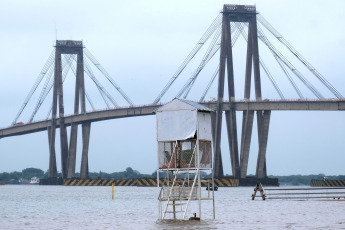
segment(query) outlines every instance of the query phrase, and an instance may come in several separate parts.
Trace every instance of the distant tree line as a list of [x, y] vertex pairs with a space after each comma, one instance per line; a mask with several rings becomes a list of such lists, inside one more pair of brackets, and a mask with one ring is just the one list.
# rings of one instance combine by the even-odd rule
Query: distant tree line
[[[41, 179], [49, 178], [48, 177], [48, 169], [45, 173], [43, 170], [35, 168], [27, 168], [19, 172], [15, 171], [10, 173], [6, 172], [0, 173], [0, 179], [5, 180], [7, 184], [17, 184], [20, 179], [22, 178], [28, 180], [29, 180], [33, 177], [37, 177]], [[99, 172], [90, 172], [89, 174], [89, 178], [92, 179], [102, 178], [103, 179], [124, 179], [147, 178], [155, 178], [156, 176], [156, 172], [155, 172], [151, 174], [142, 174], [136, 170], [133, 170], [131, 167], [127, 167], [125, 171], [120, 172], [106, 173], [101, 171]], [[61, 172], [58, 172], [57, 176], [61, 178]], [[80, 173], [76, 173], [76, 178], [80, 177]]]
[[[311, 180], [314, 179], [322, 180], [326, 177], [330, 180], [345, 180], [345, 175], [331, 176], [327, 176], [324, 174], [320, 174], [316, 175], [300, 175], [280, 176], [276, 176], [270, 175], [269, 178], [278, 178], [280, 185], [285, 185], [283, 184], [292, 185], [309, 185]], [[134, 170], [130, 167], [127, 167], [125, 171], [109, 173], [103, 172], [102, 171], [89, 173], [89, 178], [92, 179], [102, 178], [103, 179], [125, 179], [148, 178], [156, 178], [157, 174], [155, 171], [151, 174], [142, 174], [136, 170]], [[15, 172], [8, 173], [6, 172], [0, 173], [0, 179], [5, 180], [7, 184], [14, 184], [18, 183], [18, 180], [22, 178], [28, 180], [29, 180], [33, 177], [37, 177], [41, 179], [48, 178], [48, 169], [45, 173], [43, 170], [35, 168], [27, 168], [19, 172], [15, 171]], [[212, 176], [203, 172], [202, 177], [205, 178], [209, 178]], [[160, 178], [164, 178], [165, 172], [161, 172]], [[81, 174], [77, 173], [76, 172], [77, 179]], [[58, 177], [61, 177], [61, 173], [58, 173]], [[183, 175], [180, 175], [181, 179]]]
[[9, 173], [6, 172], [0, 173], [0, 179], [5, 180], [7, 184], [8, 183], [14, 184], [18, 183], [18, 180], [22, 178], [28, 180], [29, 180], [33, 177], [43, 178], [47, 178], [48, 177], [48, 173], [46, 171], [46, 174], [43, 170], [35, 168], [27, 168], [23, 170], [21, 171], [23, 172], [18, 172], [16, 171]]
[[[130, 179], [143, 178], [147, 178], [156, 177], [156, 173], [155, 172], [151, 174], [142, 174], [136, 170], [134, 170], [130, 167], [127, 167], [125, 171], [119, 172], [107, 173], [100, 171], [99, 173], [95, 172], [91, 172], [89, 173], [89, 177], [92, 179], [102, 178], [103, 179]], [[79, 177], [79, 173], [78, 174], [77, 172], [76, 177]]]
[[345, 175], [329, 176], [324, 175], [326, 174], [321, 174], [315, 175], [311, 174], [313, 175], [300, 175], [280, 176], [268, 176], [271, 178], [278, 178], [278, 180], [281, 186], [282, 185], [287, 184], [287, 185], [291, 184], [292, 185], [310, 185], [310, 181], [313, 179], [319, 180], [323, 180], [325, 177], [329, 180], [345, 180]]

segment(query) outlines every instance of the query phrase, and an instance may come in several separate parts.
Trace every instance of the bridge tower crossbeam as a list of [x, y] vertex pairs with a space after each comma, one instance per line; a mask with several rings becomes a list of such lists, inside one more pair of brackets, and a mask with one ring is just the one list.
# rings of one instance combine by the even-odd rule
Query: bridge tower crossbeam
[[[225, 75], [225, 71], [227, 71], [227, 76], [230, 110], [225, 112], [232, 170], [233, 178], [245, 178], [247, 173], [250, 146], [254, 116], [254, 111], [243, 111], [240, 157], [239, 159], [238, 142], [236, 120], [236, 112], [234, 104], [235, 100], [235, 93], [232, 48], [231, 43], [231, 31], [230, 22], [245, 22], [249, 24], [248, 29], [247, 55], [246, 60], [245, 80], [244, 93], [244, 98], [249, 100], [250, 96], [252, 67], [254, 74], [254, 78], [255, 96], [256, 100], [262, 100], [259, 59], [259, 52], [257, 31], [256, 6], [240, 5], [232, 5], [226, 4], [223, 8], [222, 30], [220, 60], [220, 66], [218, 82], [218, 90], [216, 115], [213, 124], [215, 125], [214, 134], [214, 150], [215, 148], [214, 163], [215, 177], [223, 176], [223, 169], [220, 144], [221, 138], [222, 117]], [[257, 121], [259, 145], [259, 149], [256, 173], [256, 178], [263, 178], [267, 177], [266, 166], [266, 151], [271, 110], [263, 111], [258, 109], [257, 114]]]
[[[82, 114], [86, 112], [85, 101], [84, 67], [83, 49], [83, 45], [82, 41], [62, 40], [56, 40], [55, 58], [54, 81], [52, 116], [51, 125], [48, 129], [49, 149], [50, 156], [49, 161], [49, 178], [57, 177], [55, 146], [56, 127], [58, 103], [59, 103], [59, 120], [60, 136], [61, 158], [61, 164], [62, 178], [70, 178], [75, 177], [76, 156], [78, 124], [73, 122], [71, 126], [70, 143], [68, 146], [67, 129], [64, 120], [63, 83], [62, 76], [62, 71], [61, 54], [76, 54], [77, 56], [76, 80], [75, 91], [74, 114], [79, 114], [79, 106]], [[80, 178], [88, 178], [89, 173], [88, 170], [88, 153], [90, 133], [91, 126], [91, 122], [82, 123], [82, 137], [83, 141], [82, 154], [82, 158], [80, 174]]]

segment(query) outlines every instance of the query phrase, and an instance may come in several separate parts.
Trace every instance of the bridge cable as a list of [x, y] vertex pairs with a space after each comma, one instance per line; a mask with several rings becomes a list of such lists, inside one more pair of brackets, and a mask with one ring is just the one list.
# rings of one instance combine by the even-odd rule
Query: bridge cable
[[274, 56], [275, 56], [287, 66], [302, 82], [305, 86], [307, 86], [310, 91], [319, 99], [324, 99], [324, 98], [320, 92], [300, 73], [284, 56], [272, 45], [263, 32], [260, 26], [258, 24], [258, 36], [261, 41], [270, 49], [273, 55]]
[[257, 25], [258, 31], [258, 38], [269, 48], [273, 55], [276, 55], [292, 72], [301, 80], [304, 85], [308, 87], [309, 90], [319, 99], [324, 99], [324, 98], [320, 92], [306, 79], [304, 77], [285, 57], [271, 44], [264, 34], [259, 25]]
[[[212, 46], [212, 48], [208, 53], [207, 51], [205, 57], [204, 57], [196, 71], [195, 70], [194, 76], [191, 77], [191, 81], [189, 81], [189, 85], [187, 81], [187, 85], [188, 84], [185, 90], [183, 98], [184, 98], [185, 100], [189, 93], [197, 78], [206, 65], [213, 57], [216, 54], [220, 47], [220, 37], [221, 27], [219, 27], [219, 33], [217, 37], [217, 39]], [[206, 57], [206, 61], [205, 59]]]
[[[64, 59], [62, 59], [62, 71], [63, 69], [62, 76], [62, 82], [64, 83], [68, 73], [71, 68], [72, 70], [72, 63], [71, 65], [73, 54], [66, 54], [62, 56], [64, 56]], [[41, 105], [50, 92], [54, 85], [54, 78], [53, 80], [50, 85], [49, 85], [47, 90], [46, 90], [42, 99], [42, 103], [38, 106], [42, 106]], [[53, 106], [53, 102], [52, 102], [46, 118], [47, 119], [49, 119], [49, 117], [52, 111]], [[32, 122], [33, 116], [32, 119], [29, 121]], [[56, 93], [59, 94], [59, 92]]]
[[[215, 72], [214, 73], [205, 89], [199, 101], [203, 101], [210, 88], [219, 72], [219, 68], [220, 66], [218, 65]], [[231, 40], [232, 42], [232, 47], [234, 46], [241, 32], [237, 27], [235, 27], [235, 31], [233, 36]], [[220, 43], [221, 41], [220, 40], [217, 44], [218, 47], [217, 52], [220, 47], [221, 43]], [[213, 53], [212, 57], [214, 55]]]
[[[86, 87], [85, 90], [84, 90], [86, 98], [88, 102], [92, 109], [93, 110], [95, 110], [95, 108], [88, 93], [87, 92]], [[76, 66], [73, 65], [72, 62], [67, 63], [69, 64], [72, 71], [75, 77], [77, 77], [76, 71]], [[74, 66], [75, 68], [73, 68]]]
[[189, 91], [188, 88], [190, 89], [191, 84], [198, 76], [201, 71], [208, 62], [209, 61], [210, 53], [213, 51], [216, 44], [219, 39], [221, 32], [221, 27], [218, 27], [211, 42], [210, 43], [208, 48], [201, 61], [199, 65], [195, 71], [189, 79], [184, 85], [181, 89], [176, 96], [176, 98], [179, 98], [185, 92], [184, 98], [186, 98], [187, 95]]
[[[232, 43], [231, 46], [233, 47], [235, 44], [238, 38], [241, 33], [240, 29], [237, 29], [239, 28], [233, 26], [233, 23], [231, 23], [231, 31], [232, 40], [231, 38]], [[214, 74], [210, 80], [210, 81], [206, 87], [206, 88], [203, 94], [200, 99], [200, 101], [202, 101], [207, 93], [214, 80], [216, 76], [216, 72], [217, 74], [219, 70], [219, 64]], [[210, 54], [208, 61], [207, 59], [207, 63], [215, 54], [220, 48], [221, 43], [221, 39], [219, 36], [219, 39], [217, 41], [216, 47], [211, 55]], [[194, 78], [185, 94], [184, 98], [186, 98], [188, 94], [196, 79], [197, 78]]]
[[[105, 98], [109, 97], [108, 98], [116, 108], [118, 106], [115, 100], [106, 90], [102, 85], [97, 79], [94, 74], [86, 58], [84, 58], [84, 73], [86, 73], [86, 75], [90, 77], [90, 79], [94, 82], [108, 109], [110, 108], [110, 106], [108, 100]], [[74, 58], [74, 61], [77, 62], [76, 58]]]
[[[212, 51], [212, 54], [207, 56], [209, 57], [208, 58], [205, 63], [200, 70], [199, 72], [197, 69], [196, 73], [197, 73], [195, 77], [193, 77], [192, 81], [189, 81], [189, 84], [187, 89], [184, 95], [184, 100], [187, 97], [199, 74], [204, 67], [209, 61], [209, 60], [213, 58], [213, 57], [220, 48], [221, 42], [221, 37], [219, 36], [215, 46]], [[234, 46], [240, 34], [240, 31], [235, 27], [231, 23], [231, 28], [232, 44], [230, 45]], [[212, 81], [213, 82], [214, 78]], [[208, 89], [207, 90], [208, 92]]]
[[[66, 68], [66, 64], [68, 61], [71, 62], [71, 58], [72, 54], [68, 54], [69, 59], [67, 60], [65, 56], [64, 54], [65, 59], [62, 59], [62, 71], [63, 69], [62, 76], [62, 82], [64, 83], [65, 80], [67, 76], [70, 67], [67, 66], [67, 68]], [[42, 98], [42, 103], [48, 95], [49, 93], [52, 89], [54, 85], [54, 78], [52, 82], [51, 80], [50, 83], [46, 90], [45, 90], [44, 94]], [[46, 118], [47, 119], [49, 119], [49, 115], [51, 114], [53, 106], [53, 102], [52, 102]], [[59, 92], [58, 91], [57, 94], [57, 98], [59, 94]], [[32, 121], [33, 120], [29, 121], [32, 122]], [[38, 108], [37, 111], [39, 108], [38, 106]], [[39, 106], [41, 106], [40, 104]]]
[[[62, 62], [63, 68], [63, 82], [64, 82], [67, 76], [69, 69], [72, 69], [73, 72], [76, 77], [76, 68], [77, 67], [73, 68], [74, 66], [72, 63], [72, 58], [75, 62], [76, 61], [75, 56], [74, 58], [73, 54], [66, 54], [68, 55], [64, 55], [63, 64]], [[87, 99], [93, 110], [95, 110], [95, 109], [91, 100], [85, 89], [85, 94]], [[46, 117], [46, 119], [49, 119], [49, 117], [52, 111], [53, 104], [52, 102], [50, 108]], [[44, 98], [48, 95], [52, 88], [54, 84], [53, 82], [48, 88], [50, 89], [45, 93]], [[67, 62], [68, 67], [66, 68], [65, 69], [65, 65]], [[101, 94], [103, 97], [102, 93]]]
[[297, 50], [280, 35], [278, 31], [274, 29], [274, 28], [263, 16], [259, 14], [258, 17], [258, 21], [270, 32], [287, 48], [292, 52], [294, 56], [295, 56], [313, 73], [330, 91], [339, 99], [344, 99], [344, 97], [335, 89], [333, 85], [332, 85], [305, 59]]
[[[85, 72], [87, 76], [89, 76], [92, 81], [94, 82], [102, 97], [108, 109], [110, 107], [109, 103], [106, 98], [107, 96], [109, 99], [115, 107], [119, 107], [118, 106], [116, 102], [112, 97], [105, 89], [101, 84], [96, 78], [93, 73], [91, 68], [86, 59], [84, 59], [84, 66], [85, 64], [84, 72]], [[94, 111], [95, 109], [95, 108], [90, 98], [86, 92], [86, 88], [85, 90], [85, 94], [89, 103], [91, 106]], [[47, 115], [47, 119], [48, 119], [52, 109], [52, 105]], [[71, 55], [72, 59], [76, 62], [77, 61], [75, 57]], [[65, 77], [64, 78], [65, 80]]]
[[108, 109], [110, 108], [109, 102], [108, 101], [106, 97], [104, 92], [103, 91], [103, 86], [102, 88], [99, 84], [98, 86], [98, 82], [95, 81], [94, 78], [91, 77], [89, 73], [89, 70], [86, 68], [84, 68], [84, 72], [95, 84], [100, 94]]
[[48, 120], [52, 112], [53, 103], [51, 103], [50, 110], [49, 108], [48, 112], [46, 116], [46, 120]]
[[[205, 89], [199, 101], [203, 101], [210, 88], [219, 72], [219, 64], [216, 69]], [[240, 32], [236, 26], [234, 29], [231, 23], [232, 39], [231, 38], [232, 43], [232, 47], [233, 47], [237, 40], [240, 34]], [[214, 50], [209, 59], [211, 59], [220, 48], [221, 44], [220, 38], [219, 40], [217, 40], [216, 48]], [[188, 95], [189, 91], [191, 88], [191, 86], [190, 86], [188, 91], [186, 96]], [[191, 84], [192, 85], [193, 85], [195, 81], [195, 78]]]
[[[54, 83], [54, 78], [52, 82], [51, 79], [51, 77], [54, 70], [54, 68], [51, 68], [47, 79], [42, 90], [39, 98], [36, 105], [34, 110], [28, 122], [32, 122], [34, 117], [42, 104], [49, 93], [53, 87]], [[64, 55], [64, 59], [62, 59], [63, 81], [64, 82], [68, 73], [69, 69], [71, 69], [71, 55], [73, 54], [66, 54], [68, 55]], [[49, 81], [49, 86], [47, 86]], [[66, 65], [68, 65], [67, 67], [66, 69]], [[67, 56], [68, 58], [65, 57]]]
[[54, 70], [55, 60], [54, 61], [51, 66], [51, 67], [47, 73], [46, 76], [47, 76], [42, 89], [39, 97], [32, 113], [28, 121], [28, 123], [31, 123], [34, 117], [44, 100], [45, 99], [44, 96], [47, 89], [48, 85], [51, 81], [51, 77], [53, 74]]
[[133, 103], [132, 101], [119, 86], [108, 73], [100, 64], [95, 57], [91, 54], [89, 50], [85, 48], [85, 53], [87, 57], [99, 70], [108, 80], [113, 86], [122, 96], [127, 102], [129, 105], [133, 105]]
[[[265, 72], [276, 91], [280, 97], [281, 99], [285, 99], [284, 95], [283, 94], [273, 77], [269, 71], [267, 67], [264, 63], [261, 57], [259, 55], [259, 63]], [[236, 22], [236, 26], [241, 27], [242, 27], [241, 32], [243, 37], [246, 41], [248, 44], [248, 34], [243, 29], [243, 23], [240, 23]]]
[[110, 105], [105, 94], [103, 90], [104, 88], [102, 86], [98, 85], [98, 81], [96, 84], [95, 78], [91, 77], [94, 76], [89, 73], [90, 71], [86, 68], [84, 68], [84, 71], [89, 78], [94, 82], [98, 90], [101, 95], [102, 98], [108, 109], [110, 108]]
[[93, 73], [91, 68], [87, 60], [85, 58], [84, 61], [85, 66], [84, 70], [85, 72], [91, 79], [96, 85], [101, 94], [101, 95], [107, 106], [107, 108], [110, 108], [110, 106], [106, 98], [108, 98], [111, 103], [116, 107], [118, 107], [118, 105], [114, 98], [112, 97], [98, 80]]
[[27, 96], [23, 104], [17, 114], [12, 123], [12, 125], [16, 124], [18, 119], [22, 113], [29, 101], [44, 77], [46, 73], [51, 66], [51, 63], [54, 61], [55, 47], [52, 51], [45, 64], [37, 78], [35, 82]]
[[191, 51], [171, 78], [153, 102], [153, 104], [157, 104], [168, 90], [181, 73], [189, 63], [191, 60], [197, 53], [209, 38], [219, 26], [221, 24], [222, 14], [218, 14], [218, 15], [206, 31], [198, 42]]
[[46, 79], [45, 81], [39, 97], [30, 118], [29, 117], [28, 123], [32, 122], [33, 119], [38, 110], [43, 102], [43, 97], [47, 88], [47, 84], [48, 85], [50, 81], [54, 71], [54, 67], [55, 61], [54, 61], [51, 66], [51, 67], [48, 71], [46, 75]]
[[284, 65], [279, 58], [275, 55], [274, 56], [274, 57], [281, 68], [287, 77], [290, 82], [293, 86], [293, 87], [298, 95], [300, 99], [304, 99], [304, 97], [300, 90], [299, 89], [295, 82], [286, 69]]
[[[187, 89], [184, 94], [184, 98], [186, 98], [188, 95], [198, 76], [203, 69], [205, 67], [201, 67], [203, 68], [199, 70], [196, 76], [197, 77], [194, 77], [188, 86]], [[220, 47], [219, 44], [220, 46], [220, 39], [219, 42], [217, 45], [219, 47], [217, 47], [218, 49], [213, 50], [211, 56], [210, 54], [210, 58], [206, 61], [205, 65], [207, 64], [212, 57], [216, 54]]]
[[204, 101], [204, 99], [210, 88], [219, 72], [219, 68], [220, 66], [218, 65], [211, 79], [206, 87], [206, 88], [203, 93], [200, 99], [199, 100], [200, 102]]

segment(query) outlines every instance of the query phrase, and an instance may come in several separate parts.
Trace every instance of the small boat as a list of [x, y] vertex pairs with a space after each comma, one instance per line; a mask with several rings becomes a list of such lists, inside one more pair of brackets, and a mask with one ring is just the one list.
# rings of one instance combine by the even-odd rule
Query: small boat
[[[218, 189], [218, 187], [216, 184], [214, 187], [214, 192], [215, 191], [219, 190]], [[211, 186], [209, 187], [206, 187], [206, 190], [208, 190], [208, 188], [209, 188], [211, 192], [213, 189], [213, 187]]]
[[22, 178], [21, 177], [18, 181], [18, 183], [24, 185], [24, 184], [28, 184], [31, 182], [29, 180]]
[[30, 181], [30, 184], [39, 184], [39, 178], [37, 177], [32, 177]]

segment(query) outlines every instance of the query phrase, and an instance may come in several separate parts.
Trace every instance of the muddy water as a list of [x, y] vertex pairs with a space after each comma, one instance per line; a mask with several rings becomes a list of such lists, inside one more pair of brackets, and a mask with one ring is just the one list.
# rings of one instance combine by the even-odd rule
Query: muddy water
[[[345, 229], [345, 202], [337, 201], [317, 201], [269, 200], [263, 201], [259, 199], [252, 202], [251, 197], [254, 188], [221, 188], [215, 193], [216, 201], [216, 219], [212, 220], [212, 203], [208, 201], [202, 203], [202, 221], [158, 221], [158, 188], [119, 187], [115, 187], [115, 199], [111, 200], [111, 187], [82, 187], [6, 185], [0, 187], [0, 229], [231, 229]], [[190, 205], [188, 217], [198, 210], [196, 205]]]

